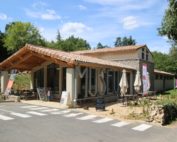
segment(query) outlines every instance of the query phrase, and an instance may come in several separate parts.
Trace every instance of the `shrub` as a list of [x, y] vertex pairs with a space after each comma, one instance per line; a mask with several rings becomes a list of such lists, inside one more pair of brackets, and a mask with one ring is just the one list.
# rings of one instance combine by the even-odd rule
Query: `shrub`
[[172, 121], [176, 120], [177, 116], [177, 104], [173, 103], [170, 103], [163, 106], [164, 113], [164, 117], [163, 120], [162, 125], [170, 124]]

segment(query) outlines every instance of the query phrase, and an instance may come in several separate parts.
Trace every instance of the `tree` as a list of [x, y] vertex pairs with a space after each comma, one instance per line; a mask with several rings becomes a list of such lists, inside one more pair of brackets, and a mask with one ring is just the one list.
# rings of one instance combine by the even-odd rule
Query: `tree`
[[6, 28], [4, 40], [4, 44], [7, 49], [12, 52], [14, 52], [21, 48], [27, 43], [38, 45], [42, 45], [45, 46], [45, 42], [43, 38], [41, 36], [37, 28], [32, 25], [33, 24], [26, 22], [28, 23], [18, 22], [13, 22], [11, 23], [6, 25]]
[[166, 36], [175, 44], [177, 44], [177, 0], [169, 0], [169, 4], [167, 10], [166, 8], [165, 14], [162, 21], [161, 26], [162, 27], [158, 28], [159, 34], [162, 36]]
[[98, 43], [96, 48], [99, 49], [105, 48], [104, 47], [100, 42]]
[[57, 32], [57, 41], [61, 41], [61, 35], [59, 29]]
[[10, 54], [7, 50], [8, 49], [4, 47], [4, 42], [3, 41], [4, 35], [5, 34], [0, 31], [0, 62], [7, 58]]
[[72, 51], [81, 50], [85, 50], [90, 49], [90, 46], [88, 42], [87, 44], [87, 41], [81, 38], [77, 38], [73, 36], [70, 36], [70, 37], [64, 40], [61, 40], [57, 42], [56, 47], [61, 50], [66, 51]]
[[114, 42], [115, 47], [119, 46], [123, 46], [134, 45], [136, 44], [136, 40], [132, 38], [132, 36], [127, 37], [129, 38], [125, 37], [121, 38], [122, 37], [117, 37], [115, 43]]
[[173, 59], [172, 56], [168, 55], [170, 54], [166, 54], [159, 52], [152, 52], [153, 56], [154, 64], [155, 64], [155, 68], [161, 70], [174, 73], [177, 73], [177, 64], [176, 60]]

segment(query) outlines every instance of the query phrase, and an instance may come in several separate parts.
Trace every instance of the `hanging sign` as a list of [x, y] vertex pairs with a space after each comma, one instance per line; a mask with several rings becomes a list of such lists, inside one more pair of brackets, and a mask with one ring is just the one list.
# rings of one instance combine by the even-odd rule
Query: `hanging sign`
[[10, 93], [15, 79], [17, 70], [12, 70], [10, 76], [9, 80], [7, 84], [7, 86], [4, 94], [6, 95], [10, 95], [8, 94]]
[[147, 94], [148, 88], [148, 80], [147, 76], [148, 78], [147, 68], [147, 64], [143, 64], [142, 69], [142, 75], [143, 89], [143, 93], [144, 95]]

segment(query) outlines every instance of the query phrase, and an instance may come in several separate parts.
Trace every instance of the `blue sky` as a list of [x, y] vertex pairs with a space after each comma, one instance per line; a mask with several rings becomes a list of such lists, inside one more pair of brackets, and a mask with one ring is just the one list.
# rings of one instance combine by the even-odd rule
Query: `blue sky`
[[90, 43], [92, 47], [96, 46], [98, 42], [113, 47], [116, 37], [121, 36], [121, 37], [133, 35], [132, 36], [137, 42], [137, 44], [147, 44], [151, 51], [155, 50], [168, 53], [170, 46], [168, 42], [166, 37], [160, 37], [158, 34], [157, 29], [160, 25], [165, 11], [168, 5], [167, 0], [23, 0], [5, 0], [7, 1], [0, 0], [1, 3], [0, 8], [0, 30], [4, 32], [5, 25], [10, 22], [17, 21], [30, 22], [38, 28], [43, 37], [49, 40], [55, 40], [56, 38], [57, 30], [59, 30], [63, 38], [67, 38], [68, 36], [73, 35], [84, 38]]

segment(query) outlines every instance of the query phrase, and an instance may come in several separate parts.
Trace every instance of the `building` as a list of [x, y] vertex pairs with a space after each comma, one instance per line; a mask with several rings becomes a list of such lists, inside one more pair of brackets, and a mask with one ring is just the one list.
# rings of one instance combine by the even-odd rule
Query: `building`
[[150, 90], [161, 91], [173, 88], [173, 81], [174, 75], [163, 71], [154, 70], [154, 65], [152, 55], [147, 46], [143, 45], [125, 46], [121, 47], [109, 48], [90, 50], [71, 52], [65, 52], [58, 50], [47, 48], [27, 44], [14, 54], [7, 59], [0, 63], [1, 77], [1, 92], [4, 92], [7, 83], [8, 77], [8, 71], [13, 69], [17, 69], [20, 71], [31, 71], [32, 82], [33, 84], [33, 88], [36, 89], [40, 87], [45, 88], [50, 88], [54, 98], [59, 99], [62, 93], [62, 91], [66, 91], [70, 94], [72, 102], [76, 103], [78, 99], [82, 99], [97, 96], [103, 95], [107, 96], [108, 100], [115, 99], [120, 93], [120, 89], [119, 85], [120, 79], [122, 75], [122, 70], [125, 69], [126, 71], [128, 83], [129, 88], [127, 94], [135, 94], [133, 83], [134, 85], [135, 75], [137, 70], [139, 70], [142, 76], [142, 66], [146, 65], [148, 73], [149, 71], [150, 83]]

